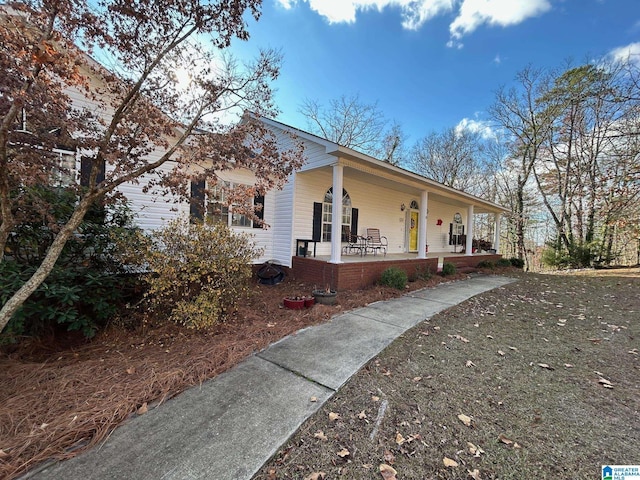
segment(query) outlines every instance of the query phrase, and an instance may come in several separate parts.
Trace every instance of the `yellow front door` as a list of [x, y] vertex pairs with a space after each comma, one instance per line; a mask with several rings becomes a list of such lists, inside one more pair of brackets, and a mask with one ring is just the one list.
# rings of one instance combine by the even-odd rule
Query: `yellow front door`
[[418, 226], [419, 212], [415, 211], [410, 211], [410, 220], [409, 243], [409, 251], [414, 252], [418, 250]]

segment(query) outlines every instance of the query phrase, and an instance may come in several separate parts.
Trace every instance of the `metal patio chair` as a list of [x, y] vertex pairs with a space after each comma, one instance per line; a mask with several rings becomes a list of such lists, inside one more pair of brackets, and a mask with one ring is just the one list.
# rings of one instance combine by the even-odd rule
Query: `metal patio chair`
[[377, 228], [367, 228], [367, 240], [366, 247], [367, 251], [371, 251], [376, 255], [380, 251], [386, 256], [388, 244], [387, 237], [380, 235], [380, 230]]

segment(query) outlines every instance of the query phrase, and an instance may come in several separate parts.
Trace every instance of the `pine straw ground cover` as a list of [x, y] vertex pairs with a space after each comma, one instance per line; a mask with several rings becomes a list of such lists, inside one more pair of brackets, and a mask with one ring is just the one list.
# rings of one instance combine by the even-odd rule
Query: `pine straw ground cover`
[[567, 275], [514, 274], [520, 281], [472, 298], [439, 314], [408, 331], [362, 369], [312, 417], [297, 432], [253, 480], [300, 479], [382, 479], [386, 480], [475, 479], [528, 480], [601, 478], [602, 464], [640, 465], [640, 269], [629, 270], [609, 270]]
[[[5, 347], [0, 350], [0, 479], [10, 479], [19, 476], [46, 460], [68, 458], [103, 441], [115, 427], [132, 416], [141, 414], [186, 389], [223, 372], [273, 342], [304, 327], [325, 321], [338, 312], [402, 294], [390, 288], [377, 287], [355, 292], [339, 292], [337, 306], [316, 305], [310, 309], [298, 311], [283, 309], [282, 302], [283, 297], [310, 294], [313, 287], [287, 280], [276, 286], [257, 286], [253, 288], [251, 298], [240, 306], [234, 317], [222, 325], [207, 332], [195, 332], [173, 325], [153, 325], [153, 319], [144, 323], [144, 327], [133, 331], [116, 327], [110, 328], [89, 342], [71, 338], [25, 342], [17, 347]], [[437, 276], [428, 281], [417, 281], [410, 284], [410, 289], [422, 288], [465, 276], [444, 278]]]

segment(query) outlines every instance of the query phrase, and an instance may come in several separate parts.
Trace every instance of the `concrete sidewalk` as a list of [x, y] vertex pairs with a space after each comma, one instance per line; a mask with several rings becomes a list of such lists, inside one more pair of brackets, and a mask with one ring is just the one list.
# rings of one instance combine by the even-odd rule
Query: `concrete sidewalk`
[[231, 370], [197, 387], [192, 388], [155, 409], [122, 425], [101, 445], [71, 460], [53, 464], [31, 474], [28, 478], [77, 480], [94, 479], [202, 479], [223, 480], [250, 479], [307, 418], [320, 408], [348, 379], [402, 333], [426, 319], [475, 295], [514, 282], [512, 278], [478, 275], [468, 280], [444, 284], [432, 289], [420, 290], [392, 300], [377, 303], [338, 315], [327, 323], [302, 330], [272, 345], [260, 353], [247, 359]]

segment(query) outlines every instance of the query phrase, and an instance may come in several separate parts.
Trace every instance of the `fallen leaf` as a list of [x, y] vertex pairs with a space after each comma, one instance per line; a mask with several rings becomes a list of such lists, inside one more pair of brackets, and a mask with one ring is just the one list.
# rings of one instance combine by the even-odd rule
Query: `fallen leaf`
[[467, 426], [471, 426], [472, 419], [468, 416], [464, 414], [460, 414], [456, 417], [461, 421]]
[[412, 381], [417, 383], [418, 382], [423, 378], [419, 376], [417, 376], [412, 379]]
[[513, 445], [514, 441], [510, 439], [503, 434], [500, 434], [497, 440], [507, 445]]
[[575, 366], [572, 364], [565, 363], [564, 366], [567, 368], [572, 368]]
[[270, 328], [275, 327], [276, 323], [267, 323], [267, 327]]
[[314, 472], [304, 478], [304, 480], [321, 480], [325, 478], [326, 474], [326, 473], [321, 471], [319, 472]]
[[486, 335], [487, 338], [489, 339], [493, 339], [494, 337], [490, 335]]
[[372, 401], [374, 402], [378, 402], [380, 399], [380, 397], [376, 396], [372, 396]]
[[638, 355], [639, 353], [637, 348], [635, 348], [627, 352], [628, 353], [634, 355]]
[[267, 480], [277, 480], [277, 472], [275, 469], [271, 469], [268, 471]]
[[384, 480], [396, 480], [396, 476], [397, 472], [394, 468], [389, 465], [385, 464], [380, 464], [379, 469], [382, 476]]
[[542, 368], [553, 371], [554, 369], [554, 368], [545, 363], [538, 363], [537, 365]]
[[366, 412], [365, 414], [365, 410], [362, 411], [357, 415], [359, 419], [366, 419], [367, 417]]
[[310, 401], [315, 403], [316, 401], [317, 403], [317, 397], [313, 396], [310, 399]]
[[447, 457], [444, 457], [443, 460], [445, 467], [449, 467], [454, 468], [459, 466], [458, 462]]
[[10, 455], [4, 451], [5, 450], [0, 449], [0, 459], [3, 459], [8, 457]]
[[614, 388], [612, 383], [608, 380], [604, 378], [599, 378], [598, 382], [605, 388], [612, 389]]
[[50, 424], [47, 423], [42, 423], [39, 428], [43, 430]]
[[136, 371], [135, 367], [131, 367], [126, 369], [126, 373], [130, 375], [134, 374]]
[[398, 445], [402, 445], [406, 441], [402, 435], [400, 434], [402, 433], [397, 432], [395, 440]]
[[500, 356], [504, 356], [505, 354], [502, 350], [498, 350], [498, 352], [497, 352]]
[[456, 334], [457, 335], [448, 335], [449, 338], [454, 338], [459, 340], [463, 342], [464, 343], [469, 343], [469, 340], [464, 337], [460, 335]]
[[329, 420], [333, 422], [334, 421], [338, 420], [340, 417], [340, 415], [336, 413], [332, 412], [331, 411], [328, 415]]
[[466, 367], [472, 367], [477, 366], [470, 360], [469, 359], [466, 363]]
[[344, 448], [338, 452], [337, 451], [337, 455], [341, 457], [342, 458], [344, 458], [350, 455], [350, 453], [348, 449]]
[[477, 446], [470, 442], [467, 442], [468, 449], [471, 454], [478, 458], [482, 455], [481, 454], [485, 453], [483, 449], [478, 446]]
[[148, 406], [147, 402], [145, 402], [137, 409], [137, 413], [138, 415], [142, 415], [148, 412]]
[[384, 459], [386, 463], [393, 465], [391, 464], [395, 463], [395, 456], [391, 451], [387, 450], [385, 450], [384, 455]]
[[516, 347], [510, 346], [508, 348], [513, 351], [518, 351], [518, 349]]
[[468, 476], [474, 480], [481, 480], [480, 472], [478, 469], [474, 469], [473, 471], [468, 470]]
[[325, 441], [328, 439], [322, 430], [318, 430], [318, 431], [314, 433], [314, 438], [317, 438], [323, 441]]

